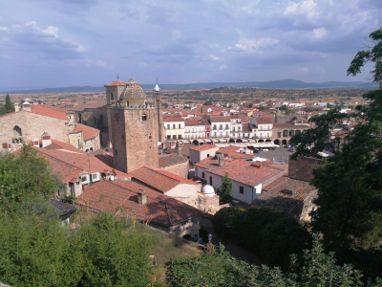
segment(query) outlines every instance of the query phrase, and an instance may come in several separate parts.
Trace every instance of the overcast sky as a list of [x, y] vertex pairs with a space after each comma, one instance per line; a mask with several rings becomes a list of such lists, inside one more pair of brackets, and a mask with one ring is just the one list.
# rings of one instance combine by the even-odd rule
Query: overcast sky
[[382, 25], [382, 0], [181, 0], [0, 0], [0, 90], [83, 85], [94, 85], [99, 86], [116, 78], [117, 72], [123, 80], [133, 77], [143, 83], [154, 83], [157, 76], [162, 83], [181, 83], [221, 81], [258, 81], [291, 78], [313, 82], [333, 80], [371, 80], [370, 74], [366, 73], [356, 78], [346, 77], [346, 70], [356, 51], [370, 46], [368, 34]]

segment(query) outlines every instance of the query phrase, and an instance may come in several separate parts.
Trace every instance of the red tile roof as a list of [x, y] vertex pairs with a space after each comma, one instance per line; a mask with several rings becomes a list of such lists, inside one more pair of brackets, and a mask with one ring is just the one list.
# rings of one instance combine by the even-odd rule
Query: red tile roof
[[231, 146], [222, 147], [218, 150], [226, 156], [236, 159], [247, 159], [252, 158], [255, 156], [252, 154], [239, 153], [241, 148], [237, 146], [229, 145]]
[[170, 114], [172, 115], [167, 115], [163, 116], [163, 122], [175, 122], [184, 121], [184, 120], [180, 114]]
[[260, 116], [262, 117], [257, 117], [256, 120], [257, 123], [260, 124], [272, 124], [274, 120], [275, 119], [271, 116]]
[[[116, 180], [114, 181], [102, 181], [85, 187], [83, 193], [77, 198], [76, 203], [82, 206], [86, 206], [97, 211], [111, 213], [117, 216], [129, 216], [156, 226], [167, 228], [188, 220], [188, 219], [202, 215], [200, 211], [188, 205], [160, 193], [136, 182], [131, 181], [127, 182]], [[147, 204], [138, 204], [138, 193], [143, 190], [147, 193]]]
[[160, 192], [164, 193], [170, 190], [180, 184], [190, 184], [195, 185], [195, 182], [192, 181], [179, 176], [164, 170], [151, 168], [146, 166], [140, 168], [133, 171], [127, 174], [135, 180], [140, 182]]
[[77, 124], [75, 130], [73, 131], [77, 132], [81, 132], [83, 133], [83, 137], [85, 141], [86, 141], [93, 138], [97, 137], [100, 133], [100, 131], [98, 129], [88, 126], [81, 124]]
[[[68, 182], [78, 178], [81, 173], [96, 172], [112, 171], [114, 169], [107, 165], [93, 155], [85, 153], [79, 150], [75, 151], [66, 149], [36, 149], [39, 155], [46, 159], [51, 167], [52, 171], [58, 175], [62, 182]], [[118, 170], [117, 173], [121, 173]]]
[[199, 151], [205, 151], [210, 149], [217, 148], [217, 146], [212, 144], [202, 144], [204, 145], [199, 145], [190, 147], [190, 150]]
[[110, 83], [105, 85], [105, 87], [110, 86], [125, 86], [126, 84], [127, 83], [121, 80], [115, 80]]
[[249, 186], [255, 186], [261, 183], [263, 184], [267, 184], [280, 177], [287, 173], [287, 164], [280, 164], [264, 163], [259, 167], [255, 167], [251, 161], [247, 161], [239, 159], [224, 158], [224, 166], [219, 166], [217, 158], [207, 158], [197, 163], [194, 166], [206, 169], [209, 172], [219, 176], [223, 177], [227, 174], [230, 179]]
[[45, 105], [38, 104], [36, 105], [32, 104], [34, 105], [31, 105], [31, 112], [37, 114], [44, 116], [50, 117], [63, 120], [68, 121], [68, 119], [66, 111], [62, 109]]

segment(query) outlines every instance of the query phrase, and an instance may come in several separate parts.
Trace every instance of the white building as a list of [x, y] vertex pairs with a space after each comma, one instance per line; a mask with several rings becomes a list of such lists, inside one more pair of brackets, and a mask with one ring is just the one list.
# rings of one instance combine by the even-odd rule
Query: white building
[[163, 117], [164, 128], [165, 134], [165, 138], [168, 140], [184, 139], [185, 137], [185, 122], [183, 118], [179, 115], [177, 114], [173, 114], [175, 115], [168, 115]]
[[269, 161], [265, 161], [261, 159], [257, 159], [256, 161], [249, 161], [241, 159], [233, 159], [225, 157], [221, 154], [216, 154], [216, 156], [207, 158], [195, 164], [195, 168], [196, 176], [215, 188], [216, 190], [220, 190], [224, 177], [228, 176], [232, 183], [232, 191], [231, 196], [237, 200], [245, 203], [250, 204], [259, 197], [262, 193], [263, 186], [267, 185], [279, 178], [287, 174], [287, 166], [283, 164], [275, 164]]
[[216, 116], [212, 116], [210, 117], [211, 129], [211, 133], [210, 137], [213, 138], [229, 138], [231, 133], [231, 121], [230, 117]]
[[190, 140], [207, 138], [206, 129], [206, 124], [204, 120], [199, 118], [192, 118], [185, 120], [185, 139], [190, 139]]
[[251, 118], [251, 125], [253, 126], [254, 130], [254, 135], [258, 142], [272, 141], [273, 118], [273, 117], [268, 116], [264, 117], [259, 117]]
[[199, 145], [191, 147], [190, 150], [190, 159], [191, 163], [195, 164], [196, 163], [210, 157], [214, 157], [216, 153], [219, 149], [220, 148], [214, 145], [202, 144], [204, 145]]

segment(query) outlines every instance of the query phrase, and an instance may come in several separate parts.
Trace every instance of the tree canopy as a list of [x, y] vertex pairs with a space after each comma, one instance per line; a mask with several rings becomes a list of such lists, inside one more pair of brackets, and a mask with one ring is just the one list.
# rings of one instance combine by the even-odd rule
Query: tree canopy
[[213, 287], [260, 287], [264, 286], [279, 287], [321, 287], [325, 286], [342, 287], [380, 286], [381, 281], [371, 282], [365, 284], [361, 280], [363, 275], [349, 265], [338, 265], [335, 260], [332, 254], [327, 255], [317, 237], [314, 237], [312, 249], [306, 249], [300, 261], [292, 257], [290, 263], [290, 271], [284, 272], [277, 268], [271, 268], [263, 265], [259, 266], [250, 265], [242, 261], [233, 258], [220, 246], [217, 251], [211, 254], [207, 253], [200, 257], [189, 259], [180, 259], [172, 261], [169, 265], [168, 278], [171, 287], [202, 287], [206, 286]]
[[0, 207], [8, 209], [13, 208], [17, 205], [39, 195], [48, 198], [54, 194], [60, 187], [60, 183], [56, 176], [52, 173], [50, 168], [45, 160], [37, 155], [37, 153], [32, 147], [25, 145], [15, 154], [0, 155]]

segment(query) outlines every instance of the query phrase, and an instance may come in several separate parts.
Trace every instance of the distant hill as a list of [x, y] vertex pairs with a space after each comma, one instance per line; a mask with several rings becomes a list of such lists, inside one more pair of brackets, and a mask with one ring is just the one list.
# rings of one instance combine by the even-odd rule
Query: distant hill
[[[314, 83], [291, 79], [281, 79], [283, 80], [265, 81], [233, 82], [194, 83], [186, 84], [160, 84], [162, 90], [199, 90], [206, 89], [229, 88], [253, 88], [276, 89], [321, 89], [325, 88], [342, 89], [372, 89], [377, 88], [376, 84], [369, 82], [354, 81], [350, 82], [333, 81]], [[93, 92], [103, 92], [105, 87], [87, 86], [74, 86], [72, 87], [68, 87], [48, 88], [42, 89], [20, 90], [3, 91], [3, 92], [16, 93], [50, 93]], [[150, 90], [154, 87], [154, 84], [142, 84], [143, 89]]]

